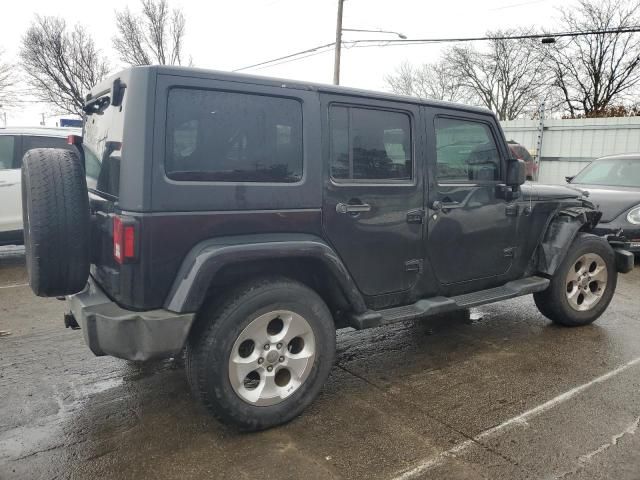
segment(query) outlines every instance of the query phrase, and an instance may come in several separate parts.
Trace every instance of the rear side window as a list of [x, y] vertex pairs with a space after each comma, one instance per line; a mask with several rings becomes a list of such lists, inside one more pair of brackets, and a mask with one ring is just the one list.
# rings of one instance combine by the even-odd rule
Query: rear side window
[[495, 181], [500, 180], [500, 158], [497, 147], [489, 126], [484, 123], [469, 120], [440, 117], [436, 119], [437, 180], [442, 183]]
[[165, 170], [168, 177], [177, 180], [252, 182], [280, 182], [289, 183], [301, 180], [303, 171], [302, 106], [297, 100], [252, 94], [192, 89], [172, 89], [169, 93], [167, 115]]
[[331, 144], [331, 176], [336, 180], [408, 180], [412, 179], [411, 130], [410, 118], [407, 114], [389, 111], [341, 106], [332, 106], [330, 112]]
[[0, 135], [0, 170], [12, 169], [13, 167], [15, 152], [15, 140], [14, 136], [10, 135]]

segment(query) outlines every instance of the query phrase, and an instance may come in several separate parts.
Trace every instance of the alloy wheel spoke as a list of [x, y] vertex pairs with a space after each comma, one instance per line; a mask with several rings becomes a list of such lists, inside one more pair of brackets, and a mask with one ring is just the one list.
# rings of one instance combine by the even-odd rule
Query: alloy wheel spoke
[[590, 280], [593, 281], [597, 281], [602, 283], [606, 282], [607, 278], [607, 270], [605, 265], [598, 265], [594, 271], [590, 273]]
[[286, 367], [298, 378], [302, 377], [305, 369], [309, 367], [309, 362], [313, 361], [314, 354], [310, 350], [306, 351], [304, 350], [300, 354], [292, 355], [285, 355], [286, 359], [284, 365]]
[[231, 378], [236, 378], [238, 382], [243, 383], [247, 375], [253, 371], [261, 367], [258, 363], [258, 355], [254, 353], [253, 355], [248, 358], [243, 358], [236, 354], [234, 357], [232, 357], [229, 363], [229, 367], [230, 373], [234, 376]]
[[293, 338], [300, 337], [310, 332], [310, 329], [307, 323], [299, 320], [301, 317], [296, 318], [297, 316], [292, 315], [284, 320], [284, 327], [283, 327], [281, 340], [285, 345], [289, 343]]

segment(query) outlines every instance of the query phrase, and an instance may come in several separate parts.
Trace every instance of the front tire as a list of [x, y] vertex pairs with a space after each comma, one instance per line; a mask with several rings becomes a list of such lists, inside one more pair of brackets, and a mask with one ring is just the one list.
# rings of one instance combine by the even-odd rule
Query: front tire
[[614, 253], [606, 240], [591, 234], [580, 233], [573, 242], [565, 258], [556, 271], [549, 286], [545, 291], [534, 294], [534, 300], [540, 312], [555, 323], [565, 326], [581, 326], [590, 324], [599, 318], [606, 309], [611, 301], [617, 285], [617, 271], [615, 265]]
[[285, 423], [299, 415], [317, 396], [331, 369], [335, 354], [335, 329], [332, 317], [325, 303], [313, 290], [298, 282], [284, 278], [271, 277], [250, 282], [231, 293], [226, 301], [212, 304], [204, 308], [189, 339], [186, 362], [188, 379], [193, 393], [211, 413], [224, 423], [232, 424], [243, 430], [257, 431]]

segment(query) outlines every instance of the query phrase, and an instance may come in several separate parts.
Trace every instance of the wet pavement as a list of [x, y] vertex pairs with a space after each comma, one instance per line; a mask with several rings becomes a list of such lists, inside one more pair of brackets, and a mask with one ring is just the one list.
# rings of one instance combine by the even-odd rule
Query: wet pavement
[[64, 302], [34, 297], [25, 282], [24, 259], [18, 252], [0, 252], [0, 330], [9, 330], [11, 335], [0, 338], [0, 479], [91, 479], [96, 478], [211, 479], [407, 479], [411, 478], [468, 479], [640, 479], [640, 265], [629, 275], [621, 276], [617, 294], [605, 315], [593, 326], [570, 329], [556, 327], [538, 313], [530, 296], [432, 320], [398, 324], [361, 332], [339, 331], [337, 363], [320, 397], [303, 415], [286, 426], [255, 434], [241, 434], [223, 426], [203, 412], [190, 396], [180, 358], [145, 364], [92, 355], [83, 342], [81, 332], [62, 328]]

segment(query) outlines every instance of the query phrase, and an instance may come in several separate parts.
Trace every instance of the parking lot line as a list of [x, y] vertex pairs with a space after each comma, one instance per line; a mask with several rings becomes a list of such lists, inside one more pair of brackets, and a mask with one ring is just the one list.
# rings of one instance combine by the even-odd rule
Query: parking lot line
[[27, 283], [23, 283], [21, 284], [15, 284], [3, 286], [0, 286], [0, 289], [5, 289], [21, 287], [30, 285]]
[[428, 458], [420, 462], [414, 467], [393, 478], [392, 480], [408, 480], [424, 473], [429, 470], [442, 464], [447, 457], [452, 457], [473, 445], [478, 444], [482, 445], [481, 441], [494, 435], [510, 427], [517, 425], [527, 425], [528, 421], [551, 409], [560, 404], [564, 403], [592, 386], [603, 382], [616, 376], [634, 366], [640, 364], [640, 356], [594, 379], [559, 395], [542, 404], [524, 412], [480, 433], [473, 437], [433, 457]]

